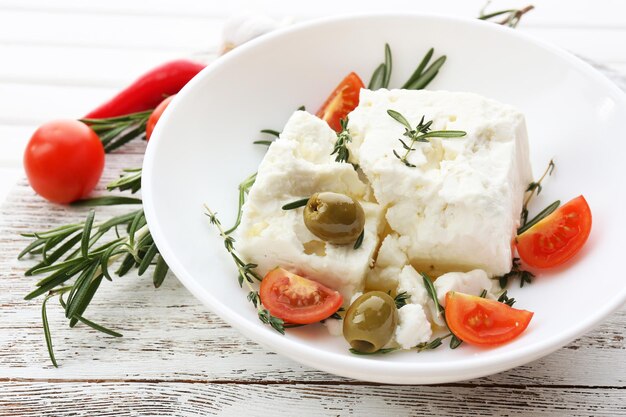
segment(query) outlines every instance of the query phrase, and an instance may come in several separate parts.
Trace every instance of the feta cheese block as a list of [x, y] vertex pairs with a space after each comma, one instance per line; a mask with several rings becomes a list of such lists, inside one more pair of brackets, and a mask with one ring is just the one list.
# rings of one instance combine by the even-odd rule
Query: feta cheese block
[[[333, 289], [340, 291], [347, 303], [355, 292], [363, 289], [364, 278], [372, 263], [373, 254], [378, 244], [378, 237], [382, 223], [382, 211], [378, 204], [362, 201], [368, 190], [368, 186], [362, 182], [351, 164], [335, 162], [335, 156], [331, 155], [337, 135], [324, 121], [304, 111], [297, 111], [290, 118], [280, 136], [269, 148], [260, 166], [253, 186], [244, 205], [241, 224], [237, 230], [236, 245], [243, 258], [258, 265], [257, 272], [263, 275], [272, 269], [279, 266], [303, 276], [311, 278]], [[335, 245], [322, 241], [308, 230], [303, 221], [303, 208], [282, 211], [282, 205], [304, 198], [321, 191], [337, 192], [348, 195], [360, 201], [365, 213], [365, 226], [363, 243], [356, 251], [352, 245]]]
[[432, 330], [431, 325], [421, 305], [417, 304], [407, 304], [398, 310], [399, 321], [394, 334], [394, 338], [397, 344], [403, 349], [410, 349], [421, 343], [428, 342], [432, 335]]
[[[359, 165], [371, 185], [376, 201], [386, 209], [386, 220], [393, 231], [409, 241], [405, 250], [410, 262], [417, 270], [435, 275], [451, 271], [485, 270], [490, 276], [509, 273], [512, 258], [511, 241], [518, 226], [524, 192], [532, 177], [529, 159], [526, 127], [523, 114], [512, 107], [474, 94], [439, 91], [390, 90], [382, 89], [374, 91], [362, 89], [358, 106], [349, 116], [351, 162]], [[415, 167], [408, 167], [393, 154], [395, 150], [401, 157], [406, 153], [398, 139], [406, 139], [404, 126], [387, 114], [389, 109], [399, 112], [415, 127], [423, 116], [426, 121], [433, 120], [431, 130], [463, 130], [468, 134], [460, 138], [430, 138], [428, 142], [417, 142], [406, 160]]]

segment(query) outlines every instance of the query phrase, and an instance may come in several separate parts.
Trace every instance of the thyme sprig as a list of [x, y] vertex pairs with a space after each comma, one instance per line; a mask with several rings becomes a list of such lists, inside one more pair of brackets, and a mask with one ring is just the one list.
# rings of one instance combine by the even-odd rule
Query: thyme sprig
[[530, 202], [535, 195], [539, 195], [543, 189], [542, 184], [543, 180], [548, 176], [552, 175], [555, 168], [555, 162], [551, 159], [546, 169], [540, 178], [536, 181], [530, 183], [525, 191], [527, 193], [524, 199], [520, 223], [522, 227], [525, 226], [528, 220], [528, 206]]
[[511, 271], [497, 278], [502, 289], [506, 289], [508, 285], [511, 278], [520, 278], [520, 288], [527, 284], [532, 284], [532, 279], [536, 276], [529, 271], [523, 270], [519, 258], [513, 258], [512, 268]]
[[348, 162], [350, 154], [347, 146], [352, 140], [349, 132], [347, 127], [348, 119], [340, 119], [341, 131], [337, 133], [337, 139], [334, 145], [333, 151], [331, 152], [331, 156], [336, 154], [335, 161], [338, 162]]
[[428, 143], [430, 138], [436, 137], [443, 138], [457, 138], [465, 136], [467, 132], [461, 131], [451, 130], [431, 131], [432, 120], [425, 123], [425, 116], [423, 116], [417, 126], [413, 129], [405, 116], [394, 110], [388, 109], [387, 112], [389, 116], [404, 126], [405, 130], [404, 134], [410, 141], [410, 145], [402, 139], [398, 139], [405, 150], [403, 157], [395, 150], [393, 150], [394, 155], [406, 166], [412, 168], [417, 166], [408, 161], [409, 153], [415, 150], [414, 145], [418, 142], [423, 142]]
[[490, 5], [491, 1], [489, 0], [481, 10], [478, 19], [483, 20], [491, 20], [496, 17], [503, 16], [504, 18], [496, 22], [496, 23], [514, 28], [518, 25], [521, 19], [525, 14], [534, 9], [534, 5], [529, 5], [523, 8], [519, 9], [509, 9], [488, 13], [485, 12], [487, 7]]
[[282, 319], [272, 316], [270, 312], [262, 306], [258, 291], [254, 288], [253, 283], [262, 281], [262, 277], [257, 273], [255, 269], [258, 265], [251, 263], [244, 262], [239, 254], [234, 247], [235, 239], [231, 236], [229, 236], [223, 228], [220, 221], [215, 213], [205, 204], [206, 214], [209, 218], [210, 223], [216, 227], [227, 251], [233, 260], [238, 270], [238, 282], [241, 288], [245, 282], [249, 291], [247, 297], [248, 301], [250, 301], [257, 310], [259, 320], [265, 324], [269, 325], [281, 334], [285, 333], [285, 324]]
[[117, 117], [97, 119], [92, 119], [84, 118], [79, 120], [91, 127], [99, 137], [104, 147], [105, 152], [110, 152], [138, 137], [145, 138], [146, 124], [153, 110], [148, 110]]
[[238, 205], [237, 216], [235, 222], [232, 227], [225, 231], [226, 234], [229, 235], [237, 229], [241, 222], [243, 211], [243, 206], [246, 200], [247, 195], [254, 184], [256, 180], [257, 172], [255, 172], [242, 181], [238, 186], [239, 193], [238, 196]]
[[403, 307], [407, 304], [407, 300], [408, 300], [412, 297], [405, 291], [399, 293], [394, 297], [394, 301], [397, 309], [399, 309]]

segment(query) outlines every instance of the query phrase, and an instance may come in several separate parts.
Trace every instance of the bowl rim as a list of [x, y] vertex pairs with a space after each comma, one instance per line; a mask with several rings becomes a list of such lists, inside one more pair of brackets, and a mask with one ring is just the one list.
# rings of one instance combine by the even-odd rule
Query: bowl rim
[[161, 118], [162, 122], [156, 126], [146, 151], [143, 164], [142, 191], [144, 210], [148, 225], [162, 255], [172, 271], [188, 290], [206, 306], [229, 324], [254, 341], [268, 346], [273, 350], [300, 363], [338, 375], [376, 382], [418, 384], [452, 382], [494, 374], [533, 361], [558, 349], [587, 332], [610, 314], [622, 306], [626, 300], [626, 285], [621, 292], [615, 294], [593, 314], [568, 331], [556, 333], [551, 337], [513, 350], [504, 350], [488, 356], [475, 356], [469, 361], [465, 359], [445, 362], [398, 362], [379, 360], [357, 356], [349, 356], [324, 350], [281, 335], [271, 329], [261, 327], [249, 320], [242, 320], [217, 298], [200, 286], [179, 260], [160, 225], [154, 202], [156, 187], [152, 187], [152, 179], [163, 125], [167, 124], [172, 109], [205, 78], [240, 55], [244, 55], [259, 45], [267, 44], [296, 32], [304, 31], [321, 26], [366, 19], [420, 19], [435, 20], [447, 24], [464, 24], [492, 31], [497, 35], [514, 37], [529, 43], [563, 59], [569, 64], [603, 85], [620, 106], [626, 107], [626, 94], [604, 75], [579, 58], [568, 52], [525, 33], [482, 20], [436, 14], [387, 12], [383, 13], [354, 13], [314, 19], [273, 31], [250, 41], [211, 63], [195, 77], [179, 92]]

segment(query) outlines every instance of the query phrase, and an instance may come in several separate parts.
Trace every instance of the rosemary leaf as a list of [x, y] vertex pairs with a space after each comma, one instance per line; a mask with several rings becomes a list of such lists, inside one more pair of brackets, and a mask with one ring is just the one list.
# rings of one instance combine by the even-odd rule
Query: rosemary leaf
[[[95, 323], [79, 315], [74, 318], [79, 321], [88, 326], [96, 330], [111, 336], [116, 337], [123, 337], [123, 335], [117, 332]], [[65, 309], [67, 308], [66, 304], [63, 300], [61, 294], [59, 297], [59, 301], [62, 307]]]
[[138, 275], [141, 276], [145, 273], [155, 256], [157, 255], [158, 251], [156, 244], [152, 243], [143, 257], [140, 264], [138, 268]]
[[142, 204], [142, 200], [138, 198], [129, 197], [123, 196], [103, 196], [101, 197], [97, 197], [75, 201], [76, 202], [71, 203], [72, 206], [81, 207], [106, 206], [116, 205], [137, 204]]
[[270, 140], [256, 140], [258, 141], [253, 141], [253, 144], [269, 146], [274, 142]]
[[556, 210], [560, 205], [560, 200], [557, 200], [548, 206], [534, 217], [534, 218], [529, 221], [523, 226], [517, 230], [517, 234], [520, 235], [548, 216]]
[[157, 255], [157, 259], [155, 267], [153, 273], [153, 284], [155, 288], [159, 288], [162, 284], [167, 274], [169, 267], [161, 255]]
[[424, 89], [434, 78], [438, 73], [439, 69], [443, 66], [447, 58], [445, 55], [435, 60], [416, 80], [409, 84], [404, 88], [408, 89], [417, 90]]
[[424, 57], [416, 69], [410, 77], [401, 88], [404, 89], [408, 89], [409, 86], [417, 81], [420, 77], [426, 66], [432, 57], [435, 48], [431, 48]]
[[51, 335], [47, 316], [46, 305], [47, 301], [54, 295], [49, 295], [44, 298], [42, 305], [42, 321], [44, 332], [45, 339], [50, 359], [55, 368], [59, 368], [58, 367], [54, 353]]
[[364, 229], [359, 235], [356, 240], [354, 244], [353, 249], [355, 250], [359, 249], [363, 242], [364, 236]]
[[431, 280], [428, 275], [424, 273], [420, 273], [421, 277], [422, 276], [425, 287], [429, 296], [434, 303], [436, 308], [438, 312], [443, 312], [443, 308], [442, 307], [439, 303], [436, 290]]
[[385, 65], [381, 63], [376, 69], [372, 75], [371, 79], [368, 85], [368, 90], [376, 90], [382, 88], [384, 83], [385, 75]]
[[282, 206], [282, 210], [290, 210], [306, 206], [308, 202], [310, 197], [300, 199]]
[[271, 135], [276, 137], [277, 139], [280, 135], [280, 132], [277, 131], [272, 129], [264, 129], [260, 131], [262, 133]]
[[385, 60], [384, 64], [385, 72], [384, 70], [383, 88], [388, 88], [392, 71], [392, 57], [390, 48], [388, 44], [386, 42], [385, 47]]

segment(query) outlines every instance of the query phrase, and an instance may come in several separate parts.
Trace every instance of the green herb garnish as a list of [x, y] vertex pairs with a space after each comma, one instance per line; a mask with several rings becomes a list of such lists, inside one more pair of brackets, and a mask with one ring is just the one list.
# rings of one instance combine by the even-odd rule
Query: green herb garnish
[[226, 233], [221, 225], [221, 223], [216, 214], [205, 204], [206, 214], [209, 218], [210, 223], [216, 227], [220, 236], [224, 241], [224, 246], [236, 265], [238, 272], [238, 282], [241, 288], [245, 282], [249, 290], [247, 298], [254, 306], [257, 310], [258, 317], [261, 322], [269, 325], [281, 334], [284, 334], [284, 320], [273, 316], [261, 305], [259, 293], [252, 284], [256, 282], [260, 282], [262, 278], [256, 271], [257, 264], [243, 262], [241, 257], [234, 248], [234, 238]]
[[408, 159], [410, 152], [415, 150], [414, 146], [416, 142], [423, 142], [428, 143], [430, 138], [436, 137], [443, 138], [457, 138], [465, 136], [467, 132], [453, 130], [431, 131], [430, 128], [433, 122], [432, 120], [425, 123], [425, 118], [423, 115], [418, 125], [413, 129], [405, 117], [396, 111], [389, 109], [387, 111], [388, 115], [405, 127], [404, 135], [411, 141], [409, 146], [403, 139], [398, 139], [402, 145], [406, 152], [403, 156], [400, 156], [396, 150], [393, 150], [394, 155], [405, 165], [408, 167], [415, 167], [415, 165], [410, 163]]
[[341, 131], [337, 135], [337, 139], [334, 145], [333, 150], [330, 155], [336, 155], [335, 160], [337, 162], [348, 162], [350, 154], [347, 146], [352, 140], [347, 127], [348, 119], [340, 119]]

